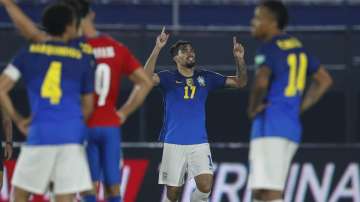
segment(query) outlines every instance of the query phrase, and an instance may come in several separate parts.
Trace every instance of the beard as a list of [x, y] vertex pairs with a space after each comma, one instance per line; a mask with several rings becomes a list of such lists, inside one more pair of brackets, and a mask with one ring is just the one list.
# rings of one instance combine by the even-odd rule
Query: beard
[[191, 69], [195, 66], [196, 62], [194, 61], [190, 62], [187, 62], [184, 66], [189, 69]]

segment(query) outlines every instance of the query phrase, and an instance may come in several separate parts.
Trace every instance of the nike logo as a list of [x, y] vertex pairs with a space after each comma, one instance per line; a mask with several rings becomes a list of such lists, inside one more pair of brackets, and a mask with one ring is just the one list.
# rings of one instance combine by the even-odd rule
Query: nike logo
[[178, 81], [176, 79], [175, 83], [178, 84], [180, 84], [184, 82]]

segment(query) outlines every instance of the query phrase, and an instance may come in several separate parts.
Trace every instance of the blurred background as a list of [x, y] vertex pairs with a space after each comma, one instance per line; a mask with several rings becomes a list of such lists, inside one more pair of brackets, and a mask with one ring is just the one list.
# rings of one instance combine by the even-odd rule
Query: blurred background
[[[212, 201], [250, 201], [250, 194], [246, 188], [247, 166], [247, 147], [251, 123], [246, 114], [247, 103], [253, 75], [253, 58], [259, 43], [250, 37], [250, 20], [258, 0], [95, 0], [92, 8], [97, 14], [96, 22], [99, 29], [124, 43], [144, 65], [154, 45], [156, 36], [160, 33], [162, 26], [166, 26], [167, 32], [171, 35], [168, 44], [162, 51], [158, 61], [157, 70], [175, 69], [169, 53], [170, 45], [179, 39], [191, 41], [196, 49], [198, 67], [214, 70], [225, 75], [235, 75], [235, 67], [232, 54], [232, 37], [237, 36], [246, 49], [246, 59], [249, 69], [249, 85], [243, 90], [223, 89], [210, 94], [207, 103], [207, 128], [217, 169]], [[290, 172], [285, 201], [325, 202], [330, 201], [360, 202], [360, 155], [360, 58], [360, 0], [284, 0], [289, 8], [290, 24], [287, 31], [300, 39], [308, 50], [320, 59], [333, 76], [334, 84], [331, 89], [317, 105], [301, 116], [304, 126], [303, 141]], [[163, 113], [163, 101], [159, 89], [154, 88], [142, 108], [132, 115], [123, 127], [123, 135], [125, 160], [123, 172], [124, 180], [122, 186], [125, 202], [140, 201], [160, 201], [163, 186], [157, 185], [157, 171], [161, 156], [161, 145], [142, 142], [156, 142], [162, 125]], [[0, 69], [6, 65], [19, 48], [27, 43], [14, 28], [3, 7], [0, 7]], [[50, 0], [17, 0], [22, 9], [36, 22], [40, 21], [42, 10]], [[20, 82], [12, 93], [16, 106], [24, 115], [29, 113], [25, 88]], [[125, 101], [132, 87], [128, 79], [123, 79], [119, 106]], [[183, 202], [187, 201], [195, 183], [191, 182], [184, 187]], [[20, 142], [25, 138], [15, 130], [15, 141]], [[9, 192], [3, 191], [0, 200], [6, 200]]]
[[[232, 55], [232, 36], [237, 36], [246, 48], [246, 59], [249, 69], [251, 78], [253, 73], [252, 64], [258, 42], [251, 38], [249, 32], [249, 23], [252, 16], [254, 7], [260, 1], [254, 0], [98, 0], [93, 4], [93, 8], [97, 14], [96, 22], [100, 30], [111, 35], [128, 46], [144, 65], [154, 45], [155, 39], [162, 26], [166, 26], [168, 31], [171, 35], [168, 45], [164, 48], [158, 61], [157, 71], [167, 68], [175, 68], [169, 53], [169, 46], [177, 40], [181, 39], [193, 42], [196, 49], [198, 67], [211, 69], [230, 76], [236, 72]], [[302, 116], [304, 126], [303, 141], [313, 143], [349, 143], [360, 142], [360, 78], [360, 0], [287, 0], [290, 16], [290, 24], [288, 31], [302, 40], [308, 50], [319, 58], [326, 68], [330, 70], [335, 82], [331, 90], [320, 103]], [[207, 105], [207, 124], [210, 142], [248, 142], [250, 123], [246, 116], [246, 110], [251, 81], [245, 90], [221, 90], [210, 94]], [[132, 116], [123, 128], [123, 140], [127, 142], [141, 142], [156, 141], [162, 124], [163, 111], [162, 98], [159, 90], [155, 88], [147, 99], [143, 107]], [[3, 68], [20, 47], [27, 43], [13, 27], [4, 9], [0, 6], [0, 66]], [[18, 3], [32, 19], [39, 22], [43, 8], [50, 0], [22, 0]], [[25, 90], [21, 83], [13, 94], [18, 107], [24, 112], [28, 113]], [[128, 81], [124, 80], [119, 104], [123, 103], [131, 89], [131, 85]], [[21, 140], [21, 136], [16, 135], [17, 139]]]

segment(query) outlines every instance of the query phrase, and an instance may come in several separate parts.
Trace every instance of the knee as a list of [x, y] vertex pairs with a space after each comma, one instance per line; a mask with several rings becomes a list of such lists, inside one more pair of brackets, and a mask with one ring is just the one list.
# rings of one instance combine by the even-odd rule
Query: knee
[[201, 181], [203, 182], [199, 182], [197, 185], [198, 190], [204, 193], [208, 193], [211, 192], [212, 186], [212, 181]]
[[173, 187], [167, 186], [167, 198], [172, 201], [177, 201], [179, 199], [181, 191], [181, 188], [179, 187]]
[[105, 187], [106, 195], [109, 197], [119, 196], [120, 194], [120, 186], [118, 185], [113, 185], [111, 186], [107, 186]]
[[282, 193], [281, 191], [269, 190], [262, 189], [258, 190], [253, 190], [253, 198], [260, 200], [265, 200], [265, 201], [269, 200], [273, 200], [282, 198]]

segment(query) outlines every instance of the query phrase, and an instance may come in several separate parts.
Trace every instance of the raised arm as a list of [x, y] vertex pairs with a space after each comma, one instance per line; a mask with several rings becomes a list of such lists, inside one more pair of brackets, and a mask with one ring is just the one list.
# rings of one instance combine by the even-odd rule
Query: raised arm
[[318, 71], [314, 74], [312, 78], [312, 82], [303, 99], [301, 107], [301, 111], [303, 112], [307, 110], [312, 106], [317, 103], [320, 99], [330, 87], [332, 84], [332, 79], [330, 75], [327, 70], [323, 67], [320, 67]]
[[17, 28], [26, 39], [36, 42], [39, 42], [46, 41], [49, 37], [46, 33], [40, 30], [36, 25], [19, 7], [13, 0], [0, 0], [0, 1], [4, 6], [6, 10], [13, 22]]
[[246, 86], [247, 82], [247, 70], [245, 62], [244, 55], [245, 52], [243, 46], [239, 43], [237, 42], [236, 37], [233, 37], [233, 45], [234, 45], [233, 49], [233, 53], [235, 61], [236, 67], [236, 76], [231, 76], [227, 77], [225, 84], [227, 87], [238, 88], [242, 88]]
[[144, 67], [145, 70], [148, 75], [152, 78], [154, 85], [158, 85], [160, 81], [160, 79], [158, 75], [154, 73], [158, 57], [161, 50], [166, 44], [169, 37], [169, 34], [166, 34], [165, 31], [165, 27], [163, 27], [162, 31], [159, 36], [158, 34], [156, 41], [156, 44]]

